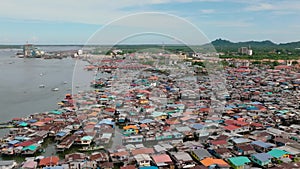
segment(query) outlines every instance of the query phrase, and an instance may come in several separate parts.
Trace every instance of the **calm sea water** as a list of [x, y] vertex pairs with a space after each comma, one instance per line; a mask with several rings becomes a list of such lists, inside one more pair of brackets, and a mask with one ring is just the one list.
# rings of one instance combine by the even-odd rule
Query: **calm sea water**
[[[66, 93], [72, 93], [72, 78], [75, 69], [76, 84], [73, 84], [75, 90], [85, 90], [89, 89], [89, 84], [93, 77], [93, 73], [91, 72], [84, 71], [83, 68], [87, 63], [83, 61], [78, 61], [72, 58], [60, 59], [52, 59], [48, 60], [40, 59], [25, 59], [14, 57], [16, 50], [0, 50], [0, 122], [5, 122], [17, 117], [23, 117], [35, 113], [44, 112], [58, 108], [57, 103], [63, 99]], [[0, 130], [0, 137], [2, 136], [7, 132], [4, 130]], [[65, 50], [65, 48], [55, 48], [52, 50]], [[53, 88], [59, 88], [59, 91], [52, 91]], [[39, 88], [41, 84], [45, 85], [45, 88]]]

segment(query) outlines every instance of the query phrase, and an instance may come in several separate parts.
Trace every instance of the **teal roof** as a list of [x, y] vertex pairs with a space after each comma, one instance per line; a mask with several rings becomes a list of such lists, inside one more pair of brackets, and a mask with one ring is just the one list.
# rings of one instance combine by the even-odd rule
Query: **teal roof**
[[30, 145], [25, 147], [21, 150], [23, 151], [30, 150], [30, 151], [34, 151], [39, 147], [35, 145]]
[[273, 149], [267, 153], [273, 157], [278, 158], [279, 158], [286, 154], [289, 154], [289, 152], [283, 150], [277, 149]]
[[91, 136], [85, 136], [81, 138], [81, 141], [89, 141], [93, 139], [93, 137]]
[[139, 97], [143, 97], [145, 95], [141, 94], [139, 94], [135, 96]]
[[288, 110], [279, 110], [278, 112], [282, 114], [285, 114], [289, 112]]
[[117, 97], [113, 95], [111, 95], [107, 98], [111, 99], [115, 99]]
[[53, 110], [48, 113], [50, 113], [59, 115], [63, 113], [62, 112], [58, 110]]
[[21, 122], [19, 125], [19, 126], [24, 127], [28, 126], [28, 123], [24, 122]]
[[246, 163], [250, 163], [251, 162], [248, 157], [242, 156], [238, 156], [240, 157], [234, 157], [227, 159], [235, 166], [242, 166], [246, 164]]
[[107, 98], [101, 98], [98, 100], [103, 101], [107, 101], [109, 99]]
[[167, 113], [163, 112], [154, 112], [150, 115], [153, 117], [157, 117], [165, 115], [167, 115]]

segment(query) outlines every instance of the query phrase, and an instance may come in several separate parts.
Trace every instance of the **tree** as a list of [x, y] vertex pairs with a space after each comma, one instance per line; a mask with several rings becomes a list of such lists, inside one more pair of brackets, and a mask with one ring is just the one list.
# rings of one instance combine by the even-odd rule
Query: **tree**
[[296, 61], [292, 61], [292, 65], [295, 65], [299, 63]]

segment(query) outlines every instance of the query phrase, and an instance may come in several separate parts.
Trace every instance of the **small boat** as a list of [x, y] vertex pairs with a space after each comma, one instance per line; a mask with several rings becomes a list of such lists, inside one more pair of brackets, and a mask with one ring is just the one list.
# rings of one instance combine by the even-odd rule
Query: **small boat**
[[84, 152], [91, 151], [95, 151], [99, 150], [104, 149], [104, 146], [94, 146], [90, 147], [84, 147], [78, 150], [79, 151]]
[[63, 84], [67, 84], [67, 81], [64, 81]]
[[45, 85], [42, 84], [38, 87], [41, 88], [45, 88]]
[[59, 91], [59, 88], [53, 88], [52, 91]]

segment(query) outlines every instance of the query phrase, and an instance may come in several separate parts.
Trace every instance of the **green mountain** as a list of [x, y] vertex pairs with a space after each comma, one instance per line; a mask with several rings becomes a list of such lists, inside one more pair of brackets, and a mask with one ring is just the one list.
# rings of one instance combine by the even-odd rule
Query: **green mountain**
[[297, 52], [298, 54], [300, 47], [300, 41], [296, 42], [284, 43], [276, 44], [269, 40], [261, 41], [254, 41], [240, 42], [236, 42], [236, 43], [226, 40], [221, 39], [217, 39], [211, 42], [211, 44], [215, 47], [218, 52], [237, 52], [239, 47], [252, 47], [250, 48], [257, 52], [269, 52], [273, 51], [292, 52]]

